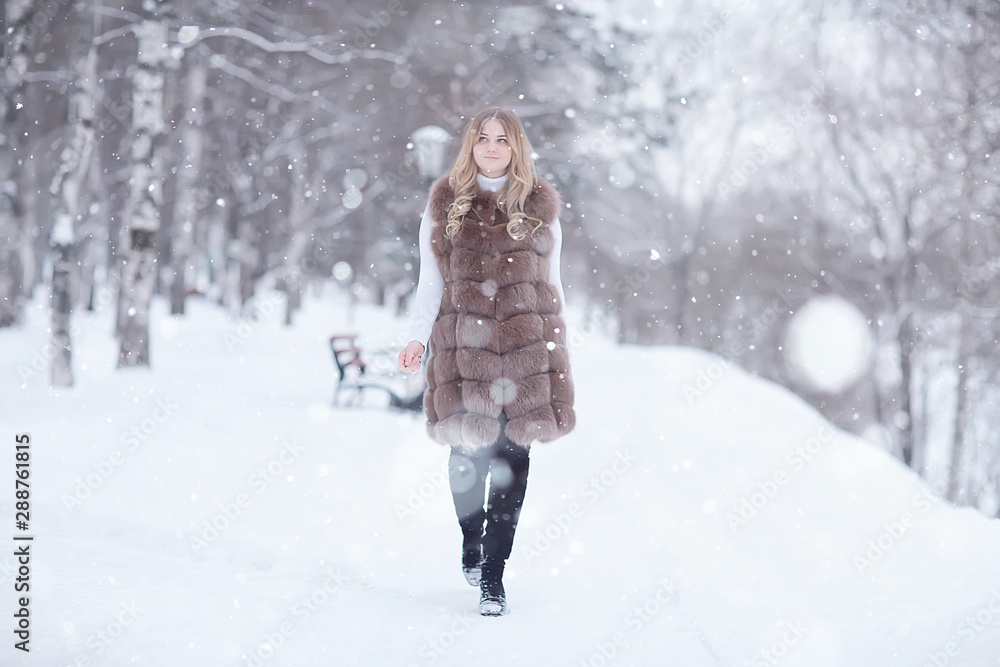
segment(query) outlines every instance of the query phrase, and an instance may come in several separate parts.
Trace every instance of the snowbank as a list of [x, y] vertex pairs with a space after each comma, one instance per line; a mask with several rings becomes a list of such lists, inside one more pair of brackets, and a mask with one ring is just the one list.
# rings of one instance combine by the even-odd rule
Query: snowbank
[[[209, 304], [193, 302], [188, 316], [172, 320], [158, 301], [152, 317], [152, 370], [114, 370], [115, 346], [108, 337], [111, 309], [76, 316], [75, 388], [50, 391], [46, 371], [33, 375], [32, 360], [45, 357], [47, 316], [40, 298], [21, 330], [0, 330], [0, 418], [8, 444], [18, 432], [32, 436], [31, 654], [0, 648], [2, 665], [630, 665], [975, 666], [1000, 665], [1000, 525], [969, 509], [954, 509], [885, 452], [835, 429], [799, 398], [716, 357], [685, 348], [621, 348], [597, 332], [577, 335], [573, 358], [578, 394], [578, 428], [557, 443], [534, 446], [526, 503], [505, 580], [512, 614], [495, 620], [477, 616], [477, 592], [466, 585], [459, 569], [460, 539], [444, 472], [448, 452], [426, 438], [421, 419], [377, 409], [330, 408], [334, 371], [325, 339], [334, 331], [359, 330], [366, 345], [394, 345], [407, 324], [369, 307], [352, 312], [334, 291], [310, 296], [293, 329], [281, 327], [281, 299], [272, 295], [253, 320], [241, 323]], [[0, 559], [0, 612], [12, 619], [16, 570], [12, 547]], [[13, 535], [12, 481], [1, 494], [2, 514]]]

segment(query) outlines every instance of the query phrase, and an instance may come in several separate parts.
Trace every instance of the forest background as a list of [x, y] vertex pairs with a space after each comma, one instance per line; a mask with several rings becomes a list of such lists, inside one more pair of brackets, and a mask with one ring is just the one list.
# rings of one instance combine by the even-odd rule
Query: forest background
[[[47, 374], [53, 386], [73, 384], [73, 312], [92, 308], [101, 288], [111, 286], [118, 299], [107, 332], [119, 340], [119, 367], [156, 365], [147, 330], [150, 300], [164, 297], [178, 318], [191, 298], [210, 300], [237, 316], [251, 316], [254, 295], [275, 287], [287, 294], [285, 320], [291, 325], [304, 291], [332, 281], [355, 299], [405, 312], [417, 278], [416, 233], [429, 182], [451, 164], [464, 122], [485, 104], [512, 106], [524, 121], [541, 171], [563, 194], [563, 276], [569, 304], [581, 314], [569, 341], [610, 329], [623, 344], [696, 346], [791, 388], [838, 425], [883, 446], [958, 502], [1000, 516], [1000, 231], [997, 172], [1000, 125], [1000, 4], [983, 0], [805, 0], [680, 2], [641, 0], [489, 3], [438, 1], [138, 1], [8, 0], [3, 4], [0, 94], [0, 326], [17, 326], [37, 289], [52, 293], [52, 336], [18, 372]], [[817, 373], [809, 354], [856, 357], [836, 380]]]

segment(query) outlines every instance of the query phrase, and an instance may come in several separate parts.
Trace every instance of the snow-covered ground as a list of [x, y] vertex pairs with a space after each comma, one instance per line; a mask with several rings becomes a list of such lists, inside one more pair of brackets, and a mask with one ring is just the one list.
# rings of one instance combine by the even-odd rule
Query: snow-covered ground
[[[465, 583], [459, 568], [460, 537], [444, 473], [448, 451], [427, 439], [420, 417], [373, 408], [332, 408], [333, 369], [326, 338], [336, 331], [359, 330], [366, 345], [394, 345], [408, 323], [366, 305], [349, 314], [346, 300], [331, 287], [323, 295], [310, 294], [293, 328], [282, 327], [281, 297], [265, 296], [258, 319], [241, 323], [211, 304], [192, 300], [188, 316], [172, 319], [158, 300], [152, 315], [152, 369], [116, 370], [109, 309], [76, 315], [75, 388], [48, 389], [47, 370], [32, 374], [46, 353], [47, 301], [36, 299], [22, 328], [0, 331], [0, 434], [6, 443], [0, 462], [0, 518], [9, 545], [0, 550], [0, 612], [7, 620], [1, 665], [337, 666], [342, 665], [615, 665], [869, 667], [1000, 666], [1000, 523], [943, 502], [918, 478], [879, 449], [834, 429], [802, 400], [713, 356], [691, 349], [622, 347], [578, 318], [573, 357], [578, 409], [577, 431], [555, 443], [534, 446], [527, 497], [505, 581], [512, 613], [499, 619], [477, 615], [478, 592]], [[15, 578], [14, 437], [31, 436], [30, 655], [14, 649]]]

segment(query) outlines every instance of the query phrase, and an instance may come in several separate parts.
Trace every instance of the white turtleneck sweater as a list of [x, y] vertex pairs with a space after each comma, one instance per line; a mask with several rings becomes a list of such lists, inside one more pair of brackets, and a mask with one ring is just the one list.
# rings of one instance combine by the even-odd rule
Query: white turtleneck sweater
[[[435, 223], [431, 217], [428, 206], [423, 213], [418, 232], [419, 254], [420, 258], [418, 282], [411, 309], [411, 323], [409, 340], [417, 341], [426, 346], [434, 322], [440, 309], [444, 286], [444, 281], [431, 247], [431, 230]], [[549, 281], [558, 291], [562, 310], [565, 299], [560, 276], [560, 262], [562, 239], [561, 226], [557, 215], [549, 224], [554, 240], [553, 250], [550, 256]], [[479, 174], [477, 179], [480, 189], [497, 193], [507, 180], [506, 175], [495, 178], [490, 178]]]

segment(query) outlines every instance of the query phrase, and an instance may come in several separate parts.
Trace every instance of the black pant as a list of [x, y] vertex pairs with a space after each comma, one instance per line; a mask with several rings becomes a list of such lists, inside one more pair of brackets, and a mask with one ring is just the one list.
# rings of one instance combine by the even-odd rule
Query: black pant
[[[449, 463], [449, 479], [455, 507], [466, 545], [472, 544], [481, 537], [484, 559], [505, 562], [511, 553], [514, 536], [526, 488], [529, 464], [529, 449], [511, 442], [501, 431], [498, 441], [489, 448], [473, 451], [452, 447]], [[489, 486], [487, 498], [487, 480], [489, 476]]]

